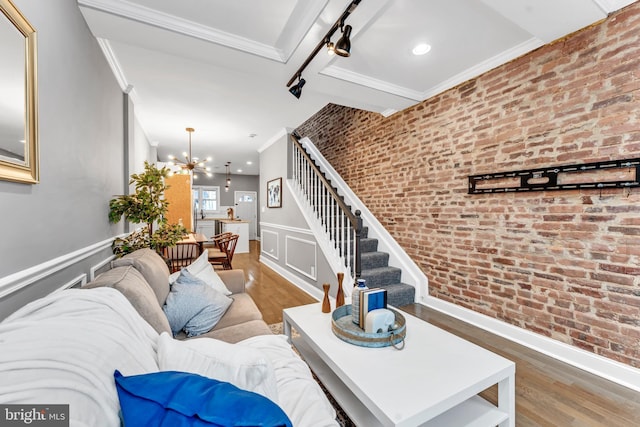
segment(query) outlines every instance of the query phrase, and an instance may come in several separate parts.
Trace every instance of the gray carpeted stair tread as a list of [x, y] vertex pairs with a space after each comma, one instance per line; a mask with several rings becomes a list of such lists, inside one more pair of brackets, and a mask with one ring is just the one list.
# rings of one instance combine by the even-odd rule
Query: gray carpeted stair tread
[[379, 286], [387, 290], [387, 303], [392, 306], [399, 307], [409, 304], [414, 303], [415, 299], [415, 288], [410, 285], [402, 283], [397, 283], [384, 286]]
[[362, 270], [366, 270], [388, 266], [389, 254], [385, 252], [374, 251], [376, 252], [365, 252], [361, 253], [361, 260]]
[[378, 244], [378, 240], [373, 238], [363, 238], [360, 242], [360, 248], [361, 254], [363, 254], [367, 252], [376, 252], [377, 250]]
[[381, 267], [370, 269], [362, 269], [360, 278], [365, 279], [367, 287], [375, 287], [383, 285], [401, 282], [401, 278], [402, 270], [396, 267], [390, 267]]

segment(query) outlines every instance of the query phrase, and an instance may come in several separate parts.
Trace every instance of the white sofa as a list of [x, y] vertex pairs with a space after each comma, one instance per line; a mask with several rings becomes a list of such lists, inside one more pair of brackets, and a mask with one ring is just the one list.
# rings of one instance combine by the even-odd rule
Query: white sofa
[[284, 335], [258, 335], [233, 344], [207, 337], [176, 341], [167, 332], [159, 333], [145, 321], [122, 293], [108, 286], [90, 289], [73, 289], [57, 292], [28, 304], [0, 323], [0, 404], [70, 404], [70, 426], [116, 427], [121, 425], [119, 401], [114, 380], [115, 369], [127, 376], [179, 369], [219, 379], [266, 396], [279, 405], [295, 426], [336, 426], [335, 411], [313, 378], [307, 366], [295, 353]]

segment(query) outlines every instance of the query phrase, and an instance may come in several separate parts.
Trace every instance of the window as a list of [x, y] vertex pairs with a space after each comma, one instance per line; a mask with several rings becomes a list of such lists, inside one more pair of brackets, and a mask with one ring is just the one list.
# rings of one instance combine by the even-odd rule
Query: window
[[194, 209], [197, 214], [204, 215], [216, 213], [219, 213], [220, 208], [219, 197], [219, 187], [192, 187], [192, 194], [194, 202]]

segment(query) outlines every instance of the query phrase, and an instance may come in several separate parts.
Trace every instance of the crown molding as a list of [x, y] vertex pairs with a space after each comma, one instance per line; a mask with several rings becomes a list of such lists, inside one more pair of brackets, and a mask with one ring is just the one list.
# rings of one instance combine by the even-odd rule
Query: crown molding
[[463, 71], [464, 72], [458, 74], [423, 92], [420, 100], [424, 100], [441, 93], [460, 84], [472, 79], [482, 74], [530, 52], [544, 45], [543, 41], [537, 38], [532, 38], [491, 58]]
[[129, 84], [117, 58], [108, 40], [100, 38], [96, 38], [97, 42], [103, 53], [115, 77], [118, 84], [123, 92], [128, 95], [134, 104], [139, 104], [139, 98], [133, 85]]
[[637, 0], [593, 0], [605, 13], [609, 14], [621, 9], [635, 2]]
[[336, 78], [363, 86], [389, 93], [416, 101], [420, 101], [422, 93], [414, 90], [377, 79], [332, 65], [330, 65], [322, 70], [320, 74]]
[[527, 53], [543, 45], [543, 41], [537, 38], [532, 38], [468, 69], [423, 92], [414, 90], [377, 79], [332, 65], [328, 66], [319, 73], [336, 78], [406, 98], [416, 101], [422, 101], [447, 90], [459, 84], [476, 77], [481, 74], [499, 66]]
[[108, 40], [101, 38], [96, 38], [97, 41], [114, 75], [118, 84], [123, 92], [128, 94], [133, 90], [133, 86], [129, 84], [117, 58]]
[[[422, 101], [434, 96], [508, 62], [532, 51], [544, 45], [543, 41], [537, 38], [532, 38], [468, 69], [424, 91], [418, 91], [414, 90], [377, 79], [332, 65], [326, 67], [319, 73], [321, 74], [392, 94], [416, 101]], [[396, 110], [388, 109], [380, 113], [387, 117], [396, 112]]]
[[293, 130], [293, 129], [285, 127], [279, 131], [275, 134], [267, 141], [261, 146], [257, 149], [258, 153], [262, 153], [264, 151], [272, 145], [290, 134]]
[[146, 24], [170, 31], [239, 50], [283, 63], [284, 54], [280, 49], [242, 37], [222, 31], [200, 24], [123, 0], [78, 0], [79, 6], [92, 9]]

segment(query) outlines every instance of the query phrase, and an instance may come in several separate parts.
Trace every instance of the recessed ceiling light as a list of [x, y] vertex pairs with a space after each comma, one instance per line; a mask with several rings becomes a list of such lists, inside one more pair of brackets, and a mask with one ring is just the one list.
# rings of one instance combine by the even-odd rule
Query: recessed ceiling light
[[252, 165], [252, 161], [247, 161], [246, 164], [248, 165]]
[[240, 173], [242, 172], [242, 169], [237, 169], [237, 172]]
[[431, 46], [425, 43], [421, 43], [417, 45], [412, 49], [412, 53], [417, 56], [426, 54], [427, 53], [431, 50]]

